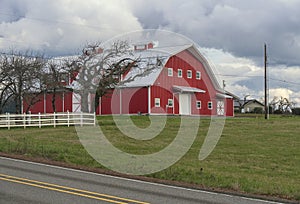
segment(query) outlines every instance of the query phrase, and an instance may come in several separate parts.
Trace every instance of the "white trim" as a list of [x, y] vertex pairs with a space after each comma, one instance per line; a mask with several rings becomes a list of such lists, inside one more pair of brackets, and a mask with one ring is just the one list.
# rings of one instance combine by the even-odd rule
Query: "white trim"
[[173, 68], [167, 68], [167, 73], [168, 71], [167, 75], [171, 77], [173, 76]]
[[185, 93], [183, 92], [190, 93], [206, 93], [206, 91], [198, 88], [192, 87], [182, 86], [178, 86], [174, 85], [173, 88], [173, 90], [174, 88], [176, 92]]
[[148, 86], [148, 113], [151, 114], [151, 86]]
[[[188, 79], [192, 79], [192, 70], [187, 70], [187, 77]], [[190, 76], [189, 78], [189, 74], [190, 72]]]
[[221, 93], [217, 93], [216, 96], [220, 98], [227, 98], [232, 99], [233, 97], [229, 95]]
[[172, 106], [173, 109], [172, 111], [174, 116], [175, 113], [174, 102], [174, 92], [172, 97], [173, 101], [173, 108]]
[[[196, 71], [196, 80], [201, 80], [201, 72], [200, 71]], [[199, 74], [199, 78], [198, 76]]]
[[[159, 98], [154, 98], [154, 103], [155, 107], [161, 107], [161, 99]], [[157, 105], [158, 102], [159, 105]]]
[[46, 93], [44, 91], [44, 113], [46, 113], [47, 100], [46, 99]]
[[[177, 76], [178, 78], [182, 78], [183, 77], [183, 73], [182, 69], [178, 69], [177, 72]], [[181, 74], [182, 75], [179, 75], [179, 71]]]
[[[208, 101], [207, 106], [209, 110], [213, 110], [213, 102], [212, 101]], [[210, 105], [208, 104], [211, 104], [211, 107], [209, 107]]]
[[[168, 98], [168, 104], [167, 104], [169, 108], [173, 108], [174, 104], [174, 103], [173, 99]], [[169, 106], [170, 101], [172, 101], [171, 104], [172, 102], [172, 106]]]
[[[196, 107], [199, 111], [200, 110], [202, 106], [202, 102], [199, 100], [197, 100], [196, 103]], [[200, 105], [200, 107], [198, 107], [198, 102]]]

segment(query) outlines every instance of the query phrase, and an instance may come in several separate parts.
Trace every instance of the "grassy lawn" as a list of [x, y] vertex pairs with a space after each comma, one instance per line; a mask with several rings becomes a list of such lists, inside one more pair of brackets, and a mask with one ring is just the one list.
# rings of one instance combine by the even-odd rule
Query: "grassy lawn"
[[[210, 119], [202, 119], [197, 137], [189, 152], [177, 163], [165, 170], [147, 176], [156, 178], [191, 183], [207, 188], [224, 189], [255, 194], [277, 196], [284, 198], [300, 200], [300, 117], [271, 116], [270, 120], [264, 120], [262, 116], [248, 118], [244, 117], [239, 117], [226, 119], [226, 123], [220, 140], [212, 154], [203, 161], [198, 160], [199, 151], [209, 128]], [[90, 167], [104, 168], [89, 156], [79, 141], [74, 127], [60, 127], [54, 128], [48, 127], [43, 129], [33, 128], [23, 129], [19, 128], [8, 130], [0, 129], [0, 152], [12, 154], [20, 154], [29, 157], [41, 158]], [[177, 132], [180, 121], [179, 117], [168, 117], [167, 126], [158, 137], [147, 141], [139, 141], [126, 137], [118, 130], [113, 121], [112, 117], [106, 116], [98, 119], [104, 133], [115, 146], [130, 153], [139, 154], [148, 154], [158, 151], [168, 145], [174, 138]], [[136, 126], [146, 127], [150, 124], [148, 116], [131, 116]]]

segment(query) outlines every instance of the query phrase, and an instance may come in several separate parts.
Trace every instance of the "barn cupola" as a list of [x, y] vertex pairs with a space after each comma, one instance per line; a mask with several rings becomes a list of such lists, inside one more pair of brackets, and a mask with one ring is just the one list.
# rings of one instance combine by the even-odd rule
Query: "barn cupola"
[[154, 47], [154, 43], [152, 42], [148, 42], [150, 43], [144, 43], [134, 44], [134, 50], [137, 51], [141, 51], [149, 49], [152, 49]]

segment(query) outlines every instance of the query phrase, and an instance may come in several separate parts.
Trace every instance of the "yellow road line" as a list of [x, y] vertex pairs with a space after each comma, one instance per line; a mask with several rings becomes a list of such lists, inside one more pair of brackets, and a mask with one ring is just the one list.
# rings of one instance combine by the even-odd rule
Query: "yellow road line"
[[[0, 174], [0, 180], [3, 180], [17, 183], [32, 186], [46, 189], [65, 193], [70, 194], [76, 195], [89, 198], [106, 201], [108, 202], [120, 204], [126, 204], [127, 202], [131, 202], [139, 204], [150, 204], [145, 202], [124, 198], [118, 197], [110, 195], [93, 192], [74, 188], [63, 186], [58, 185], [49, 183], [32, 180], [24, 178], [16, 177], [8, 175], [2, 174]], [[105, 198], [95, 197], [97, 196], [107, 197]], [[73, 191], [78, 191], [76, 192], [71, 192]], [[117, 199], [115, 200], [110, 200], [112, 199]], [[121, 201], [126, 201], [124, 202], [119, 202]], [[87, 194], [91, 194], [92, 195], [87, 195]], [[64, 189], [66, 190], [61, 190]], [[93, 195], [95, 196], [90, 196]]]

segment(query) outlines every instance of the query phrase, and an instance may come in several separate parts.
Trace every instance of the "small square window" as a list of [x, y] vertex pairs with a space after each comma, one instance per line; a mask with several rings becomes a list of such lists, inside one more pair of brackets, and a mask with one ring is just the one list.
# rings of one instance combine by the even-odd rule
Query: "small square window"
[[168, 99], [168, 107], [173, 107], [173, 99]]
[[168, 76], [173, 76], [173, 68], [168, 68]]
[[213, 103], [212, 102], [208, 102], [208, 109], [212, 110], [213, 108]]
[[196, 73], [196, 79], [199, 80], [201, 79], [201, 73], [202, 72], [198, 71]]
[[160, 107], [160, 98], [155, 98], [155, 107]]
[[192, 71], [191, 70], [187, 70], [187, 78], [192, 78]]
[[201, 101], [196, 101], [196, 107], [197, 109], [201, 109]]
[[178, 77], [181, 78], [182, 78], [182, 69], [178, 69]]

